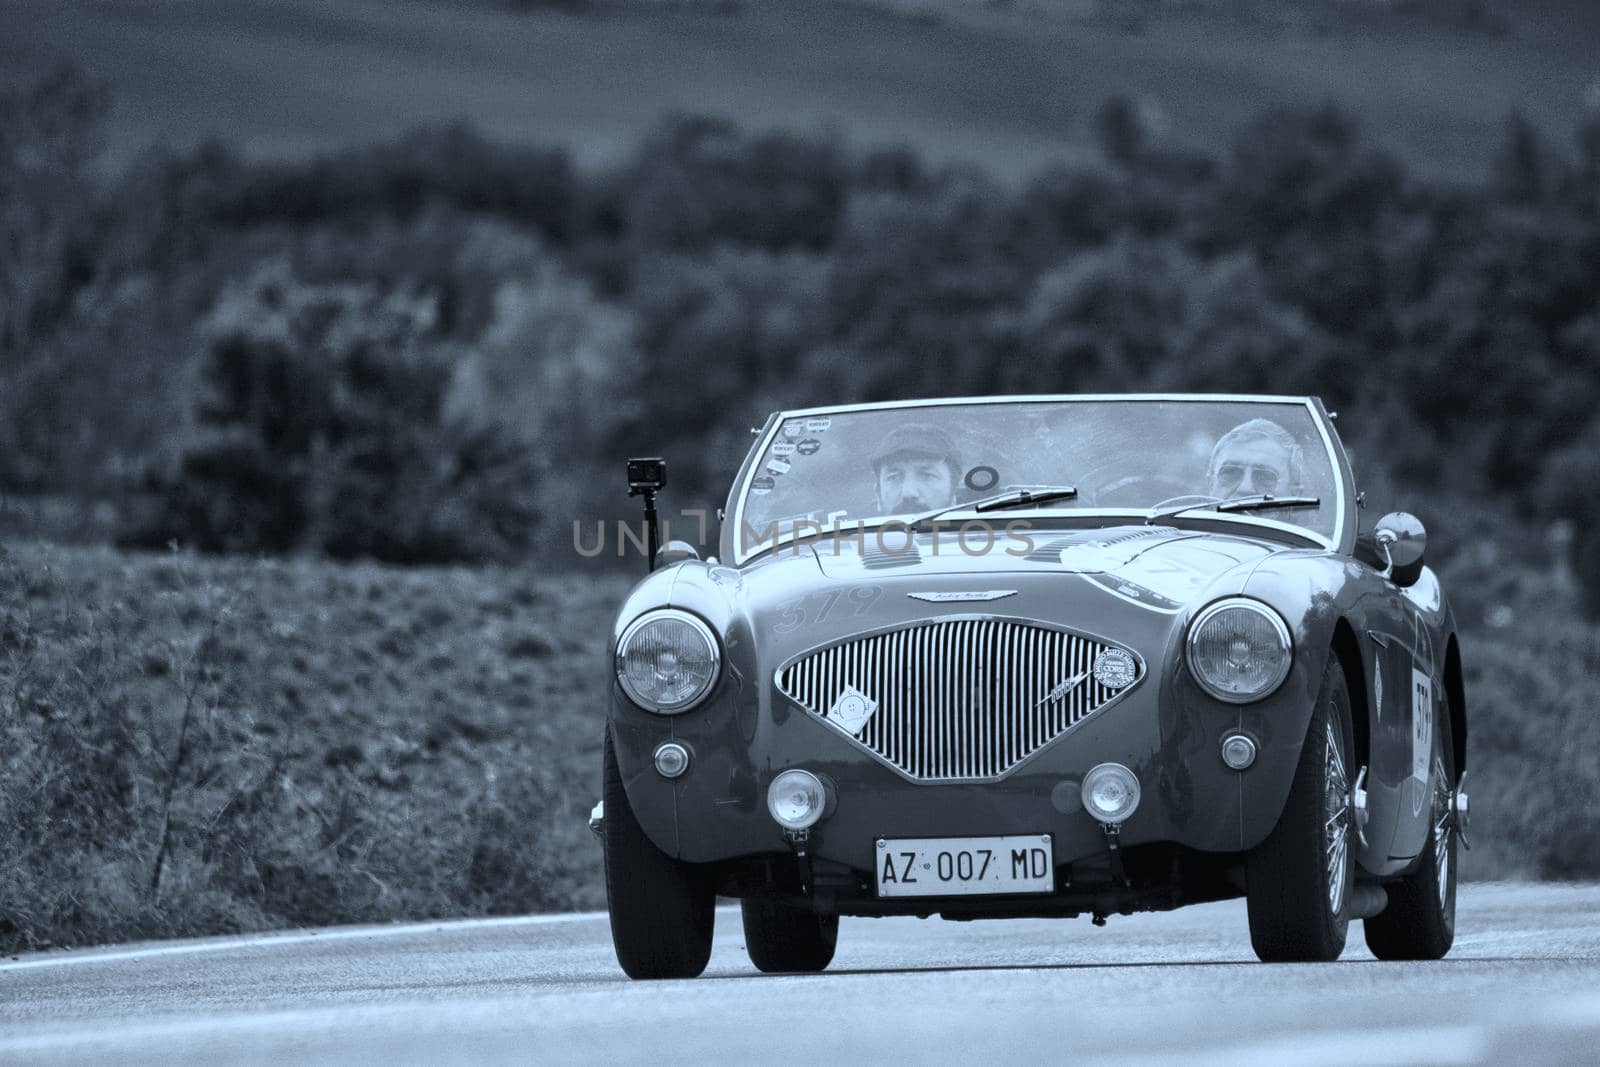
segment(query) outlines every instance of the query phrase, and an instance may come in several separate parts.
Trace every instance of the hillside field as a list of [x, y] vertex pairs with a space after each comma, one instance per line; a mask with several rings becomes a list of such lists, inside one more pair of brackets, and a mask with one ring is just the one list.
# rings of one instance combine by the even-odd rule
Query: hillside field
[[858, 143], [904, 143], [934, 159], [975, 161], [1010, 178], [1085, 151], [1088, 120], [1101, 101], [1118, 93], [1150, 104], [1177, 144], [1208, 150], [1265, 107], [1336, 103], [1423, 177], [1476, 182], [1509, 112], [1518, 108], [1547, 130], [1569, 131], [1600, 86], [1600, 7], [1580, 0], [1529, 0], [1513, 5], [1468, 0], [1223, 2], [1048, 0], [981, 3], [950, 0], [794, 3], [789, 0], [521, 3], [504, 0], [172, 0], [135, 4], [104, 0], [5, 0], [0, 5], [0, 86], [26, 84], [63, 59], [109, 87], [117, 101], [112, 154], [122, 160], [153, 140], [184, 146], [214, 136], [254, 156], [293, 157], [391, 138], [416, 126], [463, 120], [502, 140], [568, 147], [581, 163], [614, 163], [666, 112], [719, 115], [751, 128], [829, 128]]

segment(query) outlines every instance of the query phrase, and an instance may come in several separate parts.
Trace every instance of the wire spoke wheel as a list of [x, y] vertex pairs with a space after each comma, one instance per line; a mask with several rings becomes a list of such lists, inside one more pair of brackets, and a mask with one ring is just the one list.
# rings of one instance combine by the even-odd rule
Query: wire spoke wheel
[[1388, 902], [1383, 911], [1365, 921], [1365, 939], [1374, 956], [1388, 960], [1430, 960], [1442, 958], [1454, 944], [1459, 828], [1454, 812], [1454, 792], [1459, 781], [1450, 706], [1446, 705], [1436, 716], [1426, 837], [1414, 868], [1402, 877], [1385, 883]]
[[1246, 856], [1246, 899], [1252, 946], [1261, 960], [1281, 963], [1337, 960], [1345, 945], [1349, 920], [1346, 915], [1354, 875], [1353, 826], [1349, 769], [1355, 759], [1348, 679], [1336, 655], [1328, 656], [1287, 797], [1274, 830]]
[[1324, 824], [1328, 903], [1331, 913], [1339, 914], [1343, 907], [1347, 880], [1345, 875], [1348, 859], [1348, 843], [1350, 819], [1349, 783], [1339, 737], [1332, 721], [1327, 724], [1325, 742], [1325, 801], [1329, 815]]
[[1436, 755], [1433, 768], [1435, 784], [1433, 793], [1432, 834], [1435, 862], [1435, 883], [1440, 909], [1447, 907], [1450, 887], [1452, 840], [1455, 830], [1455, 822], [1453, 814], [1450, 777], [1442, 759]]

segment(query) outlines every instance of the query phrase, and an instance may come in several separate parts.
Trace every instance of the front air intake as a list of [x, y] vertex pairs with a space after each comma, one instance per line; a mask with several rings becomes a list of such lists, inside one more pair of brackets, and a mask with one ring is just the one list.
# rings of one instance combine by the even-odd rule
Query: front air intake
[[[998, 618], [948, 618], [855, 637], [801, 655], [779, 669], [775, 681], [781, 694], [831, 725], [908, 778], [926, 782], [997, 779], [1120, 696], [1143, 678], [1144, 666], [1135, 654], [1099, 640], [1030, 621]], [[1110, 653], [1119, 670], [1095, 669], [1098, 660]]]

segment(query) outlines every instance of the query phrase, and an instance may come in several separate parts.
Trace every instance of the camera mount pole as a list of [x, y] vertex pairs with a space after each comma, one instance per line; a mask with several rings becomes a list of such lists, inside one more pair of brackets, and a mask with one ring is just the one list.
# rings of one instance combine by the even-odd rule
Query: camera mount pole
[[645, 517], [647, 529], [648, 550], [647, 571], [653, 571], [659, 544], [658, 514], [656, 508], [656, 488], [636, 487], [630, 489], [630, 496], [642, 495], [644, 499]]

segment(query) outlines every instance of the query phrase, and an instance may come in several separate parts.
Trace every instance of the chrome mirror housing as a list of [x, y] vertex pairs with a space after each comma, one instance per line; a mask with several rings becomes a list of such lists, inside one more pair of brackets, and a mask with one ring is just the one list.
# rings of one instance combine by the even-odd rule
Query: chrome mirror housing
[[674, 539], [668, 542], [657, 551], [655, 559], [655, 567], [661, 567], [688, 560], [698, 560], [700, 557], [696, 549], [687, 541]]
[[1387, 577], [1400, 587], [1407, 587], [1417, 582], [1423, 568], [1426, 543], [1426, 532], [1422, 523], [1412, 514], [1405, 512], [1390, 512], [1379, 519], [1374, 530], [1374, 540], [1379, 551], [1388, 561]]

